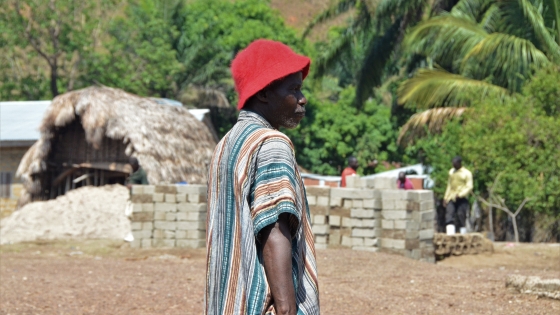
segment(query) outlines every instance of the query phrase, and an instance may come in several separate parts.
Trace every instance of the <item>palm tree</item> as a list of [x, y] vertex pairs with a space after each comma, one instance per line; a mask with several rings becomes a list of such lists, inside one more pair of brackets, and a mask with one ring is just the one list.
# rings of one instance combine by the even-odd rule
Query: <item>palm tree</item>
[[318, 16], [309, 24], [304, 32], [304, 39], [315, 26], [351, 10], [356, 10], [351, 22], [338, 38], [328, 44], [315, 61], [314, 66], [314, 73], [316, 77], [320, 77], [348, 59], [356, 59], [358, 65], [353, 78], [356, 88], [356, 103], [359, 108], [372, 93], [374, 86], [379, 86], [383, 80], [398, 71], [398, 66], [388, 71], [390, 61], [400, 59], [399, 47], [408, 28], [421, 20], [424, 13], [430, 4], [443, 2], [430, 0], [382, 0], [378, 1], [358, 0], [340, 0]]
[[460, 0], [449, 13], [443, 13], [419, 24], [407, 35], [404, 45], [410, 52], [422, 55], [434, 66], [419, 70], [416, 75], [403, 83], [398, 90], [399, 103], [433, 112], [415, 115], [401, 128], [400, 140], [409, 141], [414, 138], [406, 134], [421, 135], [425, 129], [422, 123], [428, 116], [438, 122], [437, 128], [428, 130], [437, 132], [446, 119], [456, 116], [450, 113], [462, 114], [464, 110], [458, 111], [429, 109], [441, 107], [464, 107], [469, 105], [471, 101], [483, 98], [491, 94], [506, 98], [520, 91], [521, 86], [536, 70], [555, 64], [560, 64], [560, 0], [505, 0], [501, 1], [481, 0]]

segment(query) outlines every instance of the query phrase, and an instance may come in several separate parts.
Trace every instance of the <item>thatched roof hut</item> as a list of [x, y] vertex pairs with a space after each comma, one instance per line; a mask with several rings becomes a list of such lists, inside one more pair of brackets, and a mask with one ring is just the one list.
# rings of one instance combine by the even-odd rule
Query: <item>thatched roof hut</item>
[[[89, 184], [100, 185], [122, 181], [129, 169], [127, 165], [129, 156], [136, 157], [146, 172], [150, 183], [174, 183], [184, 181], [191, 183], [202, 183], [206, 181], [207, 166], [216, 143], [207, 126], [198, 120], [184, 108], [158, 104], [153, 100], [130, 94], [118, 89], [103, 87], [90, 87], [85, 89], [69, 92], [55, 98], [45, 114], [40, 129], [41, 137], [28, 151], [23, 158], [17, 171], [17, 176], [21, 176], [28, 194], [26, 197], [33, 200], [54, 198], [68, 190], [84, 184], [80, 182], [85, 178]], [[81, 178], [76, 184], [77, 176]]]

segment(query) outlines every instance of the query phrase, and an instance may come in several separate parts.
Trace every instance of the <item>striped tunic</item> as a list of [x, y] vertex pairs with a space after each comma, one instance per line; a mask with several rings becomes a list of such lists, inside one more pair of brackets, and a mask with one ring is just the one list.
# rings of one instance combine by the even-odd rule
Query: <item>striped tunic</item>
[[259, 241], [259, 233], [261, 229], [276, 222], [280, 213], [289, 213], [292, 238], [292, 268], [298, 315], [312, 315], [319, 314], [319, 298], [314, 243], [309, 220], [309, 213], [304, 186], [297, 167], [292, 144], [288, 137], [276, 130], [261, 116], [249, 111], [241, 111], [237, 123], [219, 143], [215, 149], [209, 171], [208, 195], [207, 248], [207, 277], [205, 302], [207, 315], [246, 315], [276, 314], [263, 265], [262, 247]]

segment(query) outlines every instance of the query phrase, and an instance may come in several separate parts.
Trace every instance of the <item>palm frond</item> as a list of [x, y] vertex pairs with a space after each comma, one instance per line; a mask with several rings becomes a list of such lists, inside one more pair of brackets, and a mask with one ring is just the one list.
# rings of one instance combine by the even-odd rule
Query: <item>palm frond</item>
[[328, 70], [333, 68], [340, 58], [346, 53], [351, 53], [352, 49], [352, 41], [355, 35], [349, 32], [345, 32], [329, 44], [328, 48], [320, 52], [315, 60], [312, 68], [314, 77], [321, 77], [326, 74]]
[[393, 52], [399, 32], [399, 28], [401, 22], [399, 18], [393, 24], [385, 33], [383, 36], [377, 37], [371, 41], [366, 53], [365, 59], [358, 75], [356, 94], [356, 101], [357, 107], [361, 107], [367, 98], [371, 94], [373, 87], [380, 84], [385, 67]]
[[457, 17], [448, 14], [444, 14], [430, 19], [421, 23], [410, 31], [405, 39], [404, 44], [407, 49], [415, 53], [427, 56], [433, 58], [436, 63], [446, 67], [458, 67], [457, 61], [467, 54], [478, 42], [485, 38], [488, 34], [485, 30], [474, 22], [465, 18]]
[[450, 13], [456, 17], [463, 18], [469, 20], [474, 23], [478, 23], [483, 17], [486, 13], [488, 9], [492, 6], [494, 1], [488, 0], [461, 0], [454, 6]]
[[375, 17], [377, 21], [384, 21], [391, 20], [387, 17], [402, 17], [410, 13], [426, 6], [429, 1], [425, 0], [382, 0], [377, 6], [375, 12]]
[[[546, 52], [555, 62], [560, 63], [560, 45], [556, 42], [554, 37], [548, 30], [545, 24], [544, 18], [541, 14], [530, 1], [526, 0], [518, 0], [519, 7], [521, 8], [525, 18], [531, 26], [533, 31]], [[555, 6], [560, 6], [557, 2], [558, 0], [554, 1], [551, 1]], [[558, 7], [556, 7], [556, 10], [560, 10]], [[557, 36], [560, 36], [560, 28], [559, 33]], [[560, 19], [560, 17], [556, 18]]]
[[469, 109], [465, 107], [443, 107], [441, 108], [437, 108], [429, 109], [411, 116], [409, 120], [402, 126], [397, 140], [397, 144], [402, 145], [407, 145], [412, 144], [414, 140], [424, 136], [428, 133], [436, 134], [441, 132], [446, 123], [454, 118], [458, 118]]
[[496, 84], [507, 88], [511, 91], [518, 91], [525, 80], [535, 68], [538, 69], [546, 66], [550, 64], [549, 59], [528, 40], [505, 34], [498, 33], [494, 33], [487, 36], [471, 49], [467, 55], [465, 55], [461, 64], [461, 73], [475, 79], [484, 79], [488, 77], [492, 77], [492, 81]]
[[306, 27], [302, 35], [302, 38], [305, 38], [311, 31], [315, 26], [324, 22], [332, 19], [354, 8], [360, 0], [340, 0], [334, 4], [314, 18]]
[[558, 45], [560, 45], [560, 1], [556, 0], [543, 0], [544, 8], [543, 17], [545, 21], [545, 26], [549, 27], [553, 30], [553, 34], [555, 38]]
[[419, 108], [428, 108], [446, 106], [463, 106], [472, 100], [486, 97], [490, 95], [495, 95], [503, 99], [508, 95], [508, 91], [501, 87], [487, 82], [472, 79], [459, 75], [450, 73], [440, 69], [422, 69], [414, 77], [402, 83], [397, 92], [399, 105], [405, 104]]
[[501, 12], [499, 6], [495, 4], [492, 4], [486, 11], [478, 24], [489, 33], [491, 33], [496, 32], [498, 24], [501, 22]]

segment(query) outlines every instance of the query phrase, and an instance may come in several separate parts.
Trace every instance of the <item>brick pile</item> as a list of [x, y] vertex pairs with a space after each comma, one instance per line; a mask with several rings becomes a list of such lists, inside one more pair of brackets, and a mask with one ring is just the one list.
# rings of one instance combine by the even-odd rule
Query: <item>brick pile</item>
[[382, 192], [381, 226], [382, 230], [380, 247], [381, 251], [395, 253], [414, 259], [431, 262], [435, 262], [433, 239], [434, 233], [433, 225], [435, 212], [433, 196], [433, 192], [420, 190], [409, 191], [399, 190], [387, 190]]
[[200, 248], [205, 247], [206, 217], [207, 210], [206, 197], [206, 185], [161, 185], [155, 186], [151, 185], [139, 186], [134, 185], [131, 192], [131, 201], [133, 205], [133, 211], [131, 219], [131, 227], [134, 238], [131, 246], [136, 248], [167, 247]]
[[328, 245], [330, 233], [330, 224], [329, 220], [330, 208], [330, 187], [316, 186], [310, 186], [306, 188], [307, 199], [310, 211], [310, 220], [315, 240], [315, 247], [318, 249], [325, 249]]

